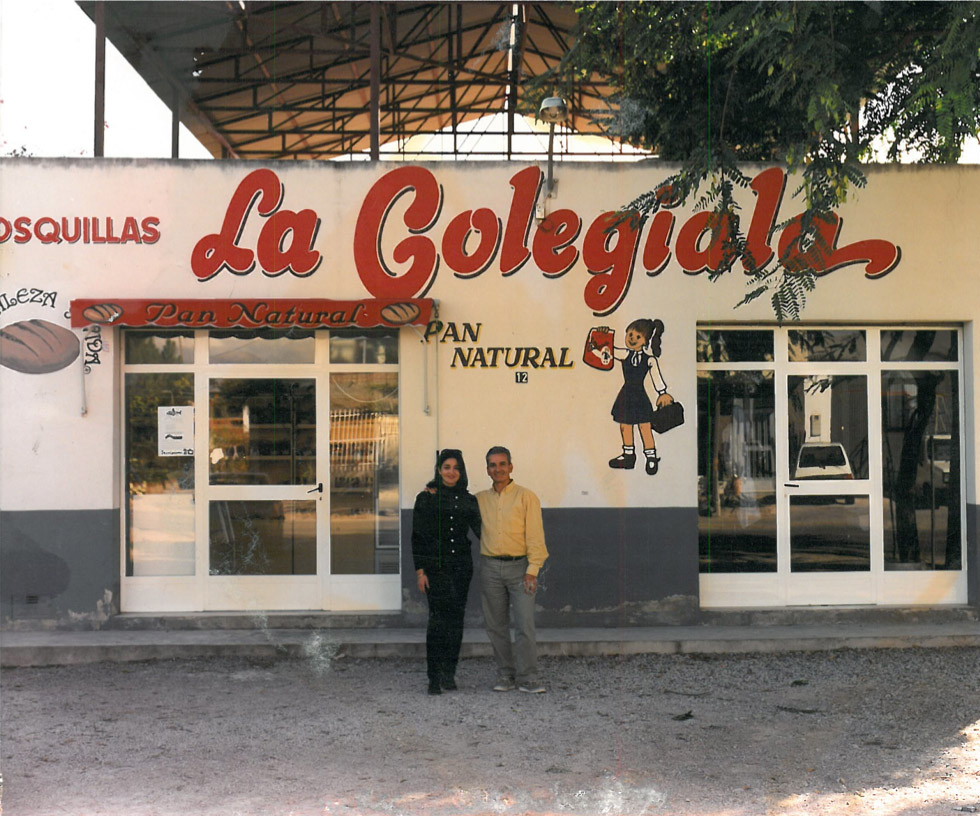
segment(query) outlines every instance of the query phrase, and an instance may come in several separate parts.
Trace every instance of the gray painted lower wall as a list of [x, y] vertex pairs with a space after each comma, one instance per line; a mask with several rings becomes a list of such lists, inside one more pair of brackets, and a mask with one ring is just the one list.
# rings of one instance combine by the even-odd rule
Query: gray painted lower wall
[[[587, 509], [544, 509], [543, 514], [549, 558], [540, 577], [537, 621], [540, 626], [621, 626], [693, 623], [698, 619], [698, 580], [697, 517], [695, 508]], [[411, 556], [411, 511], [402, 513], [403, 543], [403, 585], [406, 614], [419, 621], [426, 617], [425, 604], [416, 587]], [[470, 589], [467, 621], [482, 621], [479, 600], [478, 563], [477, 576]]]
[[[691, 623], [698, 620], [697, 516], [693, 508], [545, 509], [544, 520], [550, 556], [540, 579], [538, 620], [541, 626], [623, 626]], [[0, 618], [6, 626], [40, 621], [96, 627], [118, 610], [120, 575], [118, 510], [0, 512]], [[420, 624], [426, 619], [426, 604], [416, 588], [411, 557], [411, 510], [402, 511], [402, 560], [403, 614], [406, 624]], [[966, 559], [970, 606], [980, 606], [980, 505], [967, 505]], [[477, 579], [470, 590], [467, 619], [470, 624], [482, 623]]]
[[7, 623], [43, 620], [97, 627], [110, 615], [118, 611], [120, 578], [119, 537], [119, 510], [49, 511], [0, 511], [0, 619]]

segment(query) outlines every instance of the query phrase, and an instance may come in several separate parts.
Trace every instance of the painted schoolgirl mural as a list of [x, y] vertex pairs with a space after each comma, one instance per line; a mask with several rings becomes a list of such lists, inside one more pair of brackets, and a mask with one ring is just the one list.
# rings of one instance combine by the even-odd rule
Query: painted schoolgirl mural
[[[646, 474], [654, 475], [658, 472], [660, 460], [655, 447], [654, 429], [661, 433], [683, 422], [683, 410], [668, 392], [659, 364], [664, 326], [663, 321], [642, 318], [632, 321], [626, 328], [625, 347], [614, 346], [614, 332], [607, 327], [592, 328], [587, 339], [584, 360], [588, 364], [601, 370], [611, 370], [615, 360], [621, 361], [624, 382], [612, 406], [612, 418], [619, 424], [622, 443], [622, 453], [609, 461], [609, 467], [616, 469], [634, 469], [637, 459], [633, 427], [638, 427], [643, 447]], [[655, 409], [646, 391], [644, 383], [648, 375], [658, 396]]]

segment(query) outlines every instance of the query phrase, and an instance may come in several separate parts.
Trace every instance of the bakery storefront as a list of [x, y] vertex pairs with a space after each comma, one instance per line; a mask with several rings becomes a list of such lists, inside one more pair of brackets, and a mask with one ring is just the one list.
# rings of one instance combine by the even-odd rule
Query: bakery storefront
[[513, 164], [333, 164], [18, 159], [0, 161], [0, 577], [4, 625], [47, 620], [96, 627], [116, 613], [309, 611], [414, 616], [422, 608], [411, 579], [411, 509], [441, 447], [463, 449], [473, 490], [486, 488], [483, 453], [499, 443], [513, 451], [514, 477], [541, 496], [550, 555], [537, 601], [542, 625], [636, 625], [696, 621], [703, 610], [838, 606], [947, 607], [979, 604], [976, 397], [980, 271], [972, 225], [980, 214], [980, 169], [870, 167], [867, 182], [828, 222], [823, 250], [800, 251], [797, 183], [777, 167], [749, 167], [739, 204], [752, 257], [817, 273], [798, 320], [776, 320], [772, 292], [756, 298], [742, 267], [712, 280], [718, 260], [707, 213], [668, 201], [645, 220], [616, 218], [617, 209], [665, 181], [672, 169], [659, 164], [559, 166], [550, 196], [539, 167]]

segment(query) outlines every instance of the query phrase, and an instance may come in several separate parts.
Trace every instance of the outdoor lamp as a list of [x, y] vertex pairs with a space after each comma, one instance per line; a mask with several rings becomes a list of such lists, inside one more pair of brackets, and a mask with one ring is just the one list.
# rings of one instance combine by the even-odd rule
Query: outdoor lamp
[[555, 183], [553, 176], [553, 147], [555, 124], [565, 122], [568, 117], [568, 104], [562, 97], [547, 97], [541, 103], [538, 113], [538, 118], [549, 124], [548, 158], [547, 198], [552, 197]]

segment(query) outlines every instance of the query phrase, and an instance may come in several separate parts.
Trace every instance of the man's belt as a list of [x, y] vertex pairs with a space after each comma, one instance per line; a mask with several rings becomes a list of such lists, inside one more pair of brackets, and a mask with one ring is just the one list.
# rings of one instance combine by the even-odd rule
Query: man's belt
[[488, 555], [484, 556], [495, 560], [508, 561], [517, 561], [526, 559], [528, 557], [526, 555], [522, 556], [500, 555]]

